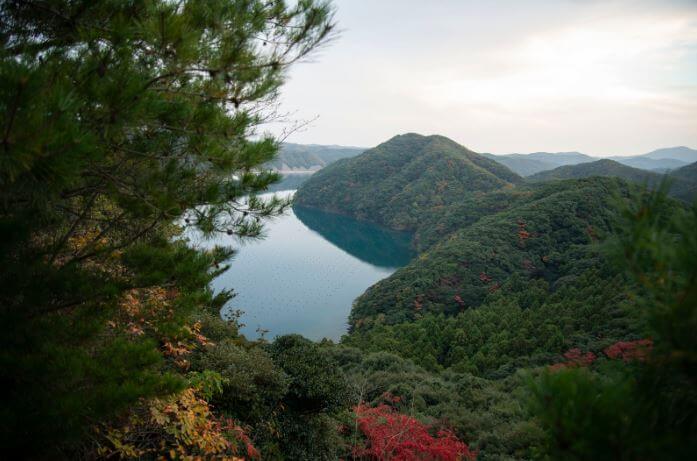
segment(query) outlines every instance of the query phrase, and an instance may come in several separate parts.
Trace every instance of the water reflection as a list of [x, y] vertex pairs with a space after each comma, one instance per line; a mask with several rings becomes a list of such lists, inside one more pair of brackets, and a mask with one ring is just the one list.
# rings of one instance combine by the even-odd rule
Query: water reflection
[[355, 257], [374, 266], [388, 268], [396, 268], [406, 265], [414, 255], [410, 247], [411, 233], [392, 231], [364, 221], [358, 221], [349, 217], [297, 205], [292, 208], [296, 217], [311, 230], [316, 232], [328, 241]]
[[[245, 311], [240, 320], [245, 324], [241, 331], [249, 338], [259, 337], [257, 329], [268, 330], [267, 338], [271, 339], [278, 335], [297, 333], [314, 340], [329, 338], [337, 340], [346, 332], [348, 316], [354, 299], [376, 282], [390, 275], [397, 268], [407, 263], [411, 257], [408, 235], [393, 232], [343, 216], [295, 207], [282, 216], [265, 223], [266, 238], [259, 240], [248, 240], [243, 243], [225, 235], [210, 241], [197, 240], [195, 233], [189, 234], [191, 244], [209, 247], [215, 244], [236, 246], [239, 251], [230, 262], [230, 268], [213, 281], [212, 290], [232, 289], [236, 295], [223, 310], [223, 315], [236, 310]], [[291, 196], [294, 190], [284, 190], [277, 195]]]

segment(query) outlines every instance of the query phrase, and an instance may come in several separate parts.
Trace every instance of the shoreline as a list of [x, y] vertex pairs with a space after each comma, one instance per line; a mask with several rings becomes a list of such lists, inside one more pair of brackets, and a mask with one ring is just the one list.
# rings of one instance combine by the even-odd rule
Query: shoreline
[[300, 174], [313, 174], [320, 170], [318, 169], [314, 170], [274, 170], [274, 172], [285, 175]]

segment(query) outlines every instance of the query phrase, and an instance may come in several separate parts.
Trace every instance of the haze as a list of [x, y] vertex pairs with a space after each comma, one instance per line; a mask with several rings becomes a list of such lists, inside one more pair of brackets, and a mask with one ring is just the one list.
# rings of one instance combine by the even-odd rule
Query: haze
[[399, 133], [414, 132], [445, 135], [476, 151], [498, 153], [577, 150], [592, 155], [636, 155], [661, 147], [684, 145], [697, 148], [697, 1], [472, 1], [338, 0], [337, 17], [341, 34], [325, 51], [313, 56], [312, 62], [296, 66], [282, 92], [282, 108], [298, 120], [317, 119], [303, 130], [292, 134], [289, 142], [373, 146]]

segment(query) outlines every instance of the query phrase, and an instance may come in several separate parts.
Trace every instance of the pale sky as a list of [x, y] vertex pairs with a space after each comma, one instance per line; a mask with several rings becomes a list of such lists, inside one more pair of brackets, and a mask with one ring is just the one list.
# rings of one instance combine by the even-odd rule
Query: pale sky
[[580, 151], [592, 155], [627, 155], [644, 153], [657, 148], [684, 145], [697, 149], [697, 0], [510, 0], [337, 0], [337, 21], [342, 34], [313, 57], [312, 62], [295, 65], [282, 92], [282, 107], [300, 121], [320, 117], [302, 131], [292, 134], [288, 142], [372, 146], [401, 133], [443, 134], [478, 152]]

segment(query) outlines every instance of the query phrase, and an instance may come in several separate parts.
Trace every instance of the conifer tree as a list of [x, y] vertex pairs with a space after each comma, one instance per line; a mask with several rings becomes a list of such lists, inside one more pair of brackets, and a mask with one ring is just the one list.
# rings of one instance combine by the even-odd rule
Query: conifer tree
[[167, 394], [183, 385], [177, 367], [161, 353], [168, 340], [197, 334], [185, 321], [192, 311], [208, 309], [216, 313], [230, 294], [214, 297], [207, 284], [222, 269], [231, 249], [196, 252], [175, 238], [177, 219], [206, 233], [220, 232], [242, 238], [258, 236], [264, 217], [280, 213], [288, 204], [279, 200], [262, 201], [254, 195], [279, 178], [261, 167], [277, 153], [278, 141], [259, 129], [275, 116], [275, 101], [288, 69], [332, 37], [332, 6], [321, 0], [303, 0], [287, 3], [282, 0], [7, 0], [0, 2], [0, 262], [0, 320], [5, 330], [0, 341], [0, 385], [4, 390], [1, 412], [3, 448], [23, 450], [28, 455], [64, 453], [85, 437], [86, 429], [144, 397]]

